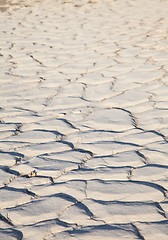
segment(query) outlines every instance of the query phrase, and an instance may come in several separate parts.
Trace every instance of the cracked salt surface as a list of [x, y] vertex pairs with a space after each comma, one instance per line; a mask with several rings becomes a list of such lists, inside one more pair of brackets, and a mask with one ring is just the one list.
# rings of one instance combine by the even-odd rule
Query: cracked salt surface
[[0, 239], [37, 240], [73, 239], [118, 240], [122, 239], [163, 240], [168, 239], [168, 153], [167, 149], [168, 139], [167, 117], [168, 105], [168, 85], [167, 24], [168, 18], [167, 14], [168, 2], [161, 0], [134, 0], [122, 0], [118, 1], [108, 0], [57, 1], [45, 0], [34, 1], [0, 0], [0, 105]]

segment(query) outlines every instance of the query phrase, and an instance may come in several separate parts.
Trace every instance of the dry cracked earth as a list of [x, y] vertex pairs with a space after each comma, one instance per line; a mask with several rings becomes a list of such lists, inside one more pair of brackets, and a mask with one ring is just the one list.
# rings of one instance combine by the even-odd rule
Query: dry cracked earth
[[84, 240], [88, 239], [103, 240], [139, 239], [144, 240], [168, 240], [168, 99], [168, 0], [112, 0], [44, 1], [0, 1], [0, 133], [0, 240], [22, 240], [35, 240]]

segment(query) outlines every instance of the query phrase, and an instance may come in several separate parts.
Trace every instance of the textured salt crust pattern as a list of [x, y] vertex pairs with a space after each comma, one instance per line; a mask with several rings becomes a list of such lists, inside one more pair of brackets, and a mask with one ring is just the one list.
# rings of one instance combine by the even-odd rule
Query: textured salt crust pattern
[[32, 5], [32, 1], [21, 1], [21, 8], [15, 0], [12, 6], [8, 6], [8, 11], [0, 14], [1, 29], [0, 34], [0, 156], [0, 240], [24, 239], [49, 240], [60, 239], [115, 239], [140, 239], [144, 240], [167, 239], [168, 235], [168, 157], [168, 71], [168, 39], [167, 16], [168, 1], [151, 0], [147, 1], [143, 0], [97, 1], [37, 1]]

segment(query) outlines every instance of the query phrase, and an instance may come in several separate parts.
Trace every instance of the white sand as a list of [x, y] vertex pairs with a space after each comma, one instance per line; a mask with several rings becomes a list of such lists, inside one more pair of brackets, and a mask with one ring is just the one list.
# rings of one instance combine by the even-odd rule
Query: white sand
[[0, 240], [24, 239], [29, 240], [91, 240], [119, 240], [123, 239], [160, 240], [168, 239], [168, 111], [168, 13], [168, 1], [160, 0], [80, 0], [76, 0], [4, 1], [0, 0], [0, 145]]

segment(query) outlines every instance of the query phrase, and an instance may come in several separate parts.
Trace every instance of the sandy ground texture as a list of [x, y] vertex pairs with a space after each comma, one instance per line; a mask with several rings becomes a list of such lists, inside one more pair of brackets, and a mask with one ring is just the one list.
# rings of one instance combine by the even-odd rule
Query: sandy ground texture
[[158, 0], [77, 0], [9, 1], [0, 0], [0, 141], [0, 240], [30, 240], [119, 240], [123, 239], [160, 240], [168, 240], [168, 91], [168, 1]]

